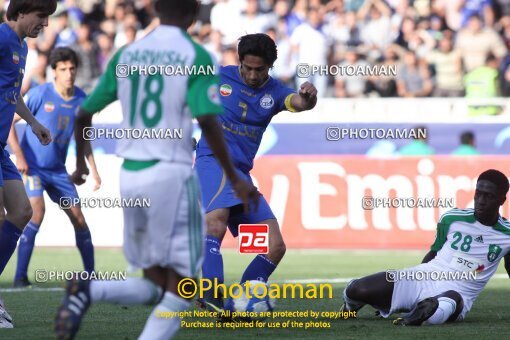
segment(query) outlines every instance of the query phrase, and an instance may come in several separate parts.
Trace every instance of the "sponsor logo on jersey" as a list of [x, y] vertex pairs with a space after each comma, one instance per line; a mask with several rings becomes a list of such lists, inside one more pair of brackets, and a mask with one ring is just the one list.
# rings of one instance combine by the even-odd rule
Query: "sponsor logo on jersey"
[[61, 104], [61, 107], [69, 109], [71, 109], [74, 107], [72, 105], [66, 104]]
[[489, 262], [493, 262], [497, 259], [500, 254], [502, 250], [503, 249], [499, 246], [494, 244], [491, 244], [489, 247], [489, 251], [487, 257]]
[[221, 96], [225, 96], [223, 97], [230, 96], [232, 94], [232, 90], [233, 91], [231, 86], [227, 84], [222, 84], [220, 88], [220, 92]]
[[274, 105], [274, 101], [273, 97], [269, 94], [267, 94], [263, 96], [260, 102], [260, 106], [265, 109], [271, 109]]
[[482, 243], [482, 244], [484, 243], [483, 238], [483, 236], [481, 235], [475, 238], [475, 242]]
[[14, 52], [13, 55], [13, 60], [14, 64], [18, 65], [20, 61], [20, 57], [18, 53], [16, 52]]
[[48, 102], [46, 103], [45, 103], [44, 107], [45, 111], [50, 113], [54, 111], [55, 107], [55, 106], [52, 102]]
[[218, 95], [218, 87], [216, 84], [212, 84], [208, 89], [208, 97], [211, 102], [218, 105], [221, 105], [221, 103], [220, 99]]

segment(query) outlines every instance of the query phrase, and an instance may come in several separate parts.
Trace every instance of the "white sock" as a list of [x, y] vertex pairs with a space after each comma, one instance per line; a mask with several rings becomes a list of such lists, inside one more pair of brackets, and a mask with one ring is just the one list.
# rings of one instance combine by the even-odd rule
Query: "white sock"
[[147, 321], [141, 335], [137, 340], [166, 340], [171, 339], [180, 328], [181, 319], [177, 316], [172, 316], [172, 314], [187, 310], [191, 304], [190, 302], [172, 293], [167, 291], [164, 296], [161, 302], [155, 307]]
[[155, 304], [161, 295], [162, 289], [148, 279], [142, 278], [129, 278], [124, 281], [92, 281], [90, 284], [90, 294], [92, 302], [106, 302], [120, 304]]
[[455, 311], [456, 307], [456, 303], [452, 298], [445, 297], [438, 298], [439, 305], [435, 313], [428, 319], [423, 323], [426, 325], [439, 325], [445, 323], [448, 319]]

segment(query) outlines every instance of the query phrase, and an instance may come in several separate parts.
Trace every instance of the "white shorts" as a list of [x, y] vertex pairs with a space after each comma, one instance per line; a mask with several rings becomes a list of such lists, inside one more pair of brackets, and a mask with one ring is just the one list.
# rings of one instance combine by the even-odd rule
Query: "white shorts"
[[[462, 296], [464, 304], [463, 310], [456, 321], [462, 321], [472, 307], [473, 301], [459, 291], [458, 282], [442, 280], [437, 281], [415, 280], [397, 280], [394, 284], [390, 313], [380, 310], [379, 311], [383, 317], [387, 317], [394, 313], [407, 312], [411, 312], [419, 302], [427, 298], [436, 296], [450, 290], [454, 290]], [[414, 271], [420, 271], [424, 272], [433, 271], [444, 271], [444, 270], [432, 264], [424, 263], [419, 265], [401, 270], [409, 272]]]
[[120, 191], [123, 199], [150, 199], [150, 207], [123, 208], [124, 220], [124, 253], [130, 265], [145, 269], [156, 266], [173, 269], [183, 277], [196, 277], [202, 264], [205, 235], [203, 212], [199, 204], [200, 200], [200, 192], [197, 178], [193, 169], [189, 165], [161, 162], [149, 168], [138, 171], [130, 171], [122, 169], [120, 175]]

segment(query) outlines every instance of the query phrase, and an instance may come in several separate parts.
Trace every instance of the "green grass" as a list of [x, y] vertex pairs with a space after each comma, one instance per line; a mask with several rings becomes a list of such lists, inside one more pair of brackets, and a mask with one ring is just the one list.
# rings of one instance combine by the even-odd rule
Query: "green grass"
[[[369, 307], [363, 309], [356, 320], [317, 320], [331, 323], [329, 329], [278, 328], [240, 329], [181, 329], [176, 339], [203, 339], [220, 338], [224, 339], [281, 338], [295, 339], [304, 338], [345, 338], [349, 339], [366, 338], [389, 339], [405, 337], [414, 339], [437, 338], [483, 338], [506, 337], [510, 334], [509, 283], [507, 279], [493, 279], [482, 293], [464, 322], [437, 327], [404, 328], [392, 326], [390, 320], [375, 318], [373, 309]], [[272, 281], [279, 281], [314, 278], [343, 278], [356, 277], [387, 269], [400, 268], [414, 265], [420, 262], [423, 252], [397, 251], [304, 251], [290, 251], [272, 277]], [[55, 312], [63, 295], [62, 291], [29, 291], [1, 292], [7, 307], [14, 319], [16, 329], [0, 331], [0, 339], [53, 339], [52, 324]], [[146, 319], [152, 308], [147, 306], [135, 306], [127, 308], [113, 305], [99, 304], [91, 307], [83, 323], [78, 339], [136, 339], [142, 329]], [[76, 249], [39, 249], [35, 250], [30, 269], [32, 275], [37, 269], [74, 270], [81, 268], [81, 261]], [[290, 310], [337, 311], [341, 303], [341, 293], [346, 283], [333, 284], [333, 299], [302, 300], [296, 299], [281, 299], [277, 301], [277, 311]], [[123, 271], [127, 266], [120, 249], [96, 249], [97, 271]], [[226, 282], [233, 283], [239, 278], [252, 256], [239, 255], [232, 251], [224, 251]], [[0, 280], [0, 288], [11, 287], [15, 261], [13, 257]], [[63, 287], [63, 282], [51, 282], [37, 285], [42, 288]], [[289, 319], [268, 319], [267, 322], [281, 322]], [[501, 265], [497, 273], [505, 273]], [[291, 319], [307, 323], [307, 319]]]

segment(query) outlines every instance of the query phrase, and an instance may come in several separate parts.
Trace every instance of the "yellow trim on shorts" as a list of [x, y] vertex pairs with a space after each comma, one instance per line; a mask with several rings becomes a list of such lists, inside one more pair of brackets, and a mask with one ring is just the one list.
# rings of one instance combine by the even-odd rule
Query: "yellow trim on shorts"
[[297, 110], [292, 106], [291, 102], [291, 98], [295, 95], [297, 95], [294, 93], [290, 93], [286, 98], [284, 104], [288, 111], [293, 112], [297, 112]]
[[217, 192], [213, 197], [209, 204], [208, 203], [207, 209], [209, 208], [211, 204], [215, 201], [220, 194], [221, 192], [224, 188], [226, 184], [226, 174], [223, 168], [222, 169], [222, 178], [220, 186]]

